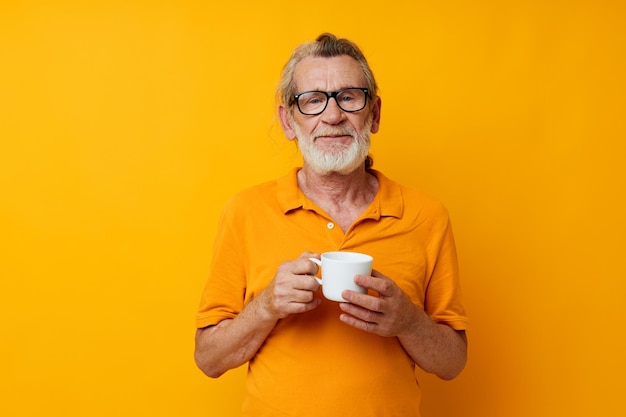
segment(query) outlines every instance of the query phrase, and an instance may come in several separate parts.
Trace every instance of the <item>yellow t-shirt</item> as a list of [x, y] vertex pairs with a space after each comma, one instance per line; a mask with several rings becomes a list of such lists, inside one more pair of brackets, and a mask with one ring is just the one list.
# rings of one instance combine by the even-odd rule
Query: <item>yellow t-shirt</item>
[[[319, 253], [338, 250], [361, 252], [374, 256], [373, 268], [392, 279], [437, 322], [444, 323], [457, 330], [467, 329], [467, 319], [461, 298], [455, 246], [447, 211], [439, 202], [421, 192], [395, 183], [374, 170], [380, 186], [374, 201], [345, 234], [325, 212], [302, 194], [297, 185], [296, 168], [286, 176], [241, 192], [226, 205], [221, 217], [214, 246], [212, 264], [197, 317], [197, 327], [202, 328], [236, 316], [273, 279], [280, 263], [297, 258], [306, 250]], [[339, 321], [340, 310], [336, 302], [326, 300], [320, 293], [323, 303], [313, 311], [292, 315], [280, 321], [249, 364], [246, 397], [243, 406], [243, 415], [253, 417], [312, 417], [340, 415], [344, 417], [419, 417], [420, 388], [414, 372], [415, 366], [396, 338], [387, 338], [357, 330]]]

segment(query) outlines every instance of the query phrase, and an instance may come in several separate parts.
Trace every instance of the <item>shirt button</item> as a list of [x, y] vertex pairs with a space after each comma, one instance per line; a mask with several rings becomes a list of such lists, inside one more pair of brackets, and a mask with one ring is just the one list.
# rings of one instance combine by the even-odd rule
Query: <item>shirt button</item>
[[327, 225], [328, 229], [332, 230], [332, 228], [333, 230], [335, 226], [334, 223], [330, 222]]

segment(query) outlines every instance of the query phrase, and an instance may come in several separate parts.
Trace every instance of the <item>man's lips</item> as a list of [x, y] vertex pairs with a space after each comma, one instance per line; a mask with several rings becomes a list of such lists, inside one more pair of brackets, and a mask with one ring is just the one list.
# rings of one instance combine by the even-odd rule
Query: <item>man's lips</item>
[[352, 142], [353, 138], [351, 135], [346, 134], [344, 135], [324, 135], [315, 137], [315, 142], [322, 144], [344, 144], [348, 145]]
[[340, 134], [338, 135], [319, 135], [315, 137], [316, 139], [321, 138], [333, 139], [336, 138], [350, 137], [351, 138], [352, 136], [348, 134]]
[[354, 136], [350, 133], [352, 132], [344, 131], [324, 131], [313, 134], [315, 139], [332, 140], [337, 140], [345, 138], [350, 138], [351, 140]]

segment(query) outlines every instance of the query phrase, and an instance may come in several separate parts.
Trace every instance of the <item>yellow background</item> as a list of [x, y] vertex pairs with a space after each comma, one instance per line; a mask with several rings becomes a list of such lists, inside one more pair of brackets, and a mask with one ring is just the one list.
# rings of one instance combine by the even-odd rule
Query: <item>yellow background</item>
[[626, 346], [621, 327], [625, 317], [625, 241], [626, 39], [624, 2], [605, 0], [565, 1], [335, 1], [84, 1], [3, 1], [0, 16], [0, 416], [236, 416], [242, 395], [243, 368], [211, 381], [196, 369], [192, 359], [195, 310], [207, 270], [218, 213], [226, 199], [239, 189], [281, 175], [300, 161], [294, 146], [285, 140], [275, 119], [274, 88], [283, 64], [294, 47], [326, 30], [357, 41], [367, 55], [383, 90], [382, 130], [373, 139], [375, 166], [396, 180], [425, 189], [444, 201], [453, 216], [470, 319], [470, 360], [464, 373], [452, 383], [422, 376], [424, 416], [507, 417], [622, 415]]

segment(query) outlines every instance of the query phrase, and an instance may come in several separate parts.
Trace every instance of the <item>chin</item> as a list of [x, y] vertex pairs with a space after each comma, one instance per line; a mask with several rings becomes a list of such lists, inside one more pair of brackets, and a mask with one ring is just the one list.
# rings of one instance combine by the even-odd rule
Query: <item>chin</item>
[[315, 161], [307, 161], [308, 165], [311, 167], [314, 172], [320, 175], [328, 175], [333, 174], [346, 175], [350, 174], [354, 172], [364, 165], [365, 158], [356, 160], [345, 163], [340, 164], [335, 162], [330, 164], [319, 163]]
[[364, 166], [365, 161], [369, 152], [369, 143], [363, 144], [355, 141], [349, 146], [337, 144], [331, 149], [318, 149], [306, 142], [301, 144], [301, 151], [307, 165], [318, 175], [328, 175], [332, 174], [347, 175], [352, 173]]

